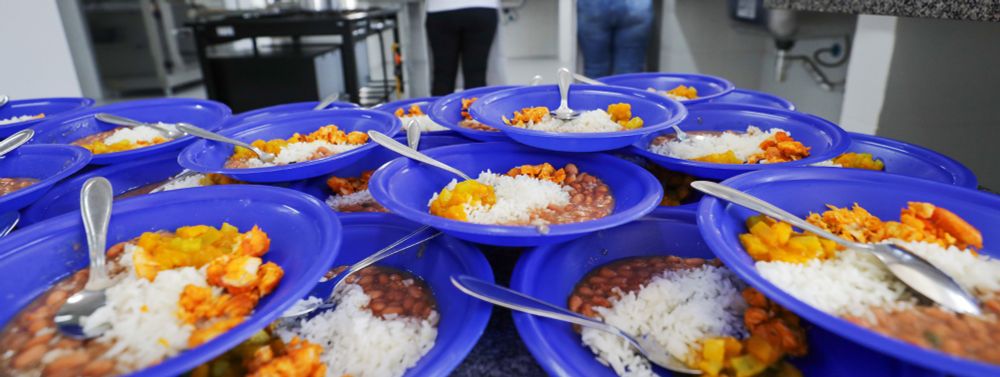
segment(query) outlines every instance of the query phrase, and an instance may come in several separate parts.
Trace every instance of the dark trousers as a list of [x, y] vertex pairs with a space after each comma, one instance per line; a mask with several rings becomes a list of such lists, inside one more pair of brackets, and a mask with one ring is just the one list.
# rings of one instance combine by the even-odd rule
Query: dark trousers
[[653, 8], [651, 0], [578, 0], [578, 37], [580, 49], [584, 59], [584, 75], [594, 78], [615, 74], [642, 72], [645, 63], [646, 49], [653, 22]]
[[497, 30], [498, 21], [497, 10], [493, 8], [468, 8], [456, 10], [428, 13], [425, 25], [430, 46], [433, 65], [431, 94], [437, 96], [449, 94], [455, 91], [455, 82], [459, 62], [461, 58], [464, 83], [466, 89], [485, 86], [489, 51]]

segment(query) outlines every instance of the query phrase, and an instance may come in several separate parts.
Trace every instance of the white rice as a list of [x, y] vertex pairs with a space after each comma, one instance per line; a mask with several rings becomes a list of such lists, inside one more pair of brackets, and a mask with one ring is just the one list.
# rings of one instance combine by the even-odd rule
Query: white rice
[[410, 120], [416, 120], [422, 132], [445, 131], [449, 129], [434, 122], [429, 116], [425, 114], [426, 115], [419, 115], [407, 116], [400, 118], [403, 124], [403, 129], [407, 130], [409, 126]]
[[682, 142], [676, 138], [664, 143], [649, 146], [649, 151], [662, 155], [675, 158], [690, 160], [712, 154], [723, 153], [732, 150], [738, 159], [746, 161], [749, 156], [763, 152], [759, 146], [765, 140], [772, 137], [778, 132], [788, 132], [779, 128], [772, 128], [765, 132], [759, 128], [751, 125], [746, 128], [746, 133], [726, 132], [715, 135], [702, 135], [692, 134], [687, 140]]
[[[84, 319], [82, 325], [86, 333], [95, 333], [101, 327], [106, 325], [111, 327], [96, 340], [112, 346], [101, 358], [115, 359], [121, 369], [132, 370], [154, 364], [179, 353], [187, 348], [188, 339], [194, 327], [181, 321], [177, 314], [180, 309], [178, 302], [181, 293], [186, 285], [207, 286], [205, 271], [189, 267], [160, 271], [152, 282], [135, 274], [132, 264], [132, 256], [140, 247], [127, 243], [121, 262], [128, 271], [106, 291], [107, 298], [106, 305], [98, 310], [91, 316]], [[214, 294], [220, 294], [222, 290], [213, 287]]]
[[408, 317], [388, 316], [384, 319], [374, 316], [367, 307], [370, 299], [357, 284], [348, 284], [344, 288], [337, 307], [304, 321], [295, 329], [280, 329], [279, 334], [286, 342], [297, 336], [324, 348], [321, 359], [327, 366], [327, 377], [340, 377], [346, 375], [357, 377], [373, 376], [382, 377], [401, 376], [433, 348], [437, 334], [438, 313], [434, 311], [426, 321]]
[[559, 120], [549, 115], [544, 116], [539, 123], [530, 122], [527, 126], [528, 129], [558, 133], [584, 133], [613, 132], [620, 131], [625, 128], [611, 120], [610, 116], [606, 111], [599, 109], [583, 112], [575, 119], [568, 121]]
[[330, 195], [326, 200], [326, 204], [331, 208], [336, 211], [345, 206], [362, 205], [376, 202], [367, 189], [346, 195]]
[[206, 177], [205, 173], [204, 175], [199, 173], [183, 177], [180, 179], [170, 181], [164, 185], [163, 191], [168, 191], [189, 188], [200, 187], [204, 185], [200, 181]]
[[783, 262], [756, 262], [756, 269], [765, 278], [798, 299], [822, 311], [839, 316], [852, 316], [871, 318], [870, 310], [874, 307], [890, 309], [902, 309], [914, 305], [913, 297], [908, 293], [904, 284], [896, 279], [873, 254], [864, 251], [848, 249], [838, 252], [835, 257], [828, 260], [812, 260], [803, 264]]
[[[496, 203], [491, 206], [467, 206], [468, 221], [473, 223], [488, 224], [525, 224], [531, 221], [531, 216], [533, 212], [545, 209], [550, 205], [563, 206], [570, 203], [572, 188], [568, 186], [564, 187], [556, 183], [523, 175], [512, 177], [505, 175], [500, 175], [487, 171], [480, 173], [477, 181], [486, 185], [493, 186], [496, 197]], [[457, 181], [453, 180], [445, 187], [450, 190], [454, 189]], [[436, 192], [429, 201], [428, 206], [438, 197]]]
[[[165, 134], [154, 128], [147, 126], [139, 126], [134, 128], [126, 127], [117, 128], [113, 133], [103, 140], [104, 144], [109, 145], [124, 141], [128, 141], [132, 143], [145, 142], [152, 142], [157, 138], [170, 139]], [[176, 132], [176, 128], [173, 124], [158, 123], [160, 126]]]
[[5, 125], [17, 123], [31, 120], [38, 119], [40, 114], [30, 115], [15, 116], [3, 119], [0, 119], [0, 125]]
[[[696, 269], [668, 271], [654, 278], [637, 292], [631, 292], [612, 302], [612, 308], [594, 307], [607, 323], [617, 326], [633, 336], [647, 334], [670, 353], [682, 360], [692, 362], [700, 348], [700, 341], [705, 338], [727, 336], [742, 339], [748, 334], [743, 324], [743, 314], [747, 306], [741, 295], [743, 284], [726, 268], [706, 265]], [[582, 340], [597, 356], [598, 361], [612, 368], [619, 376], [655, 376], [648, 361], [639, 355], [620, 337], [598, 330], [583, 328]]]
[[362, 144], [350, 144], [346, 143], [340, 144], [335, 144], [320, 140], [316, 140], [318, 141], [290, 143], [283, 147], [272, 162], [265, 162], [255, 157], [248, 159], [247, 163], [250, 168], [266, 167], [290, 164], [309, 161], [311, 156], [313, 156], [320, 148], [324, 148], [330, 151], [335, 155], [358, 148]]
[[832, 161], [834, 160], [827, 160], [825, 161], [819, 162], [811, 164], [811, 166], [820, 167], [838, 167], [842, 168], [843, 166], [834, 162]]

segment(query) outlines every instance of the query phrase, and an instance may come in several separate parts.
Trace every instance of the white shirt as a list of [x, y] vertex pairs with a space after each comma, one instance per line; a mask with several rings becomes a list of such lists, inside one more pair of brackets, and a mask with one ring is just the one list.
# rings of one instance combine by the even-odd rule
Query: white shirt
[[426, 3], [427, 12], [437, 12], [454, 10], [466, 8], [499, 8], [499, 0], [427, 0]]

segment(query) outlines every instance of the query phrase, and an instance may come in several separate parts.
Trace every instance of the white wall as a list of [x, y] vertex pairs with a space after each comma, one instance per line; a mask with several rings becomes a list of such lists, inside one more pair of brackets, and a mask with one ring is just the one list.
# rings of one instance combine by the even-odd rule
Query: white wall
[[78, 96], [82, 93], [55, 0], [1, 0], [0, 5], [0, 51], [4, 51], [0, 62], [0, 93], [15, 98], [49, 97], [56, 96]]
[[[838, 122], [843, 98], [843, 86], [829, 92], [818, 86], [799, 63], [789, 64], [786, 70], [786, 80], [780, 83], [775, 80], [774, 66], [777, 56], [773, 40], [766, 28], [735, 21], [729, 17], [726, 0], [664, 0], [663, 29], [661, 37], [660, 71], [704, 73], [724, 77], [742, 88], [765, 91], [791, 100], [802, 110]], [[853, 32], [855, 16], [799, 12], [799, 38], [789, 54], [811, 54], [817, 48], [828, 46], [835, 42], [843, 44], [841, 37]], [[824, 70], [833, 81], [842, 80], [846, 74], [846, 66]]]
[[1000, 190], [1000, 168], [995, 153], [1000, 136], [1000, 100], [997, 95], [997, 89], [1000, 85], [1000, 24], [985, 22], [898, 18], [891, 64], [878, 126], [878, 135], [899, 139], [930, 148], [956, 159], [965, 164], [978, 175], [980, 184], [993, 190]]

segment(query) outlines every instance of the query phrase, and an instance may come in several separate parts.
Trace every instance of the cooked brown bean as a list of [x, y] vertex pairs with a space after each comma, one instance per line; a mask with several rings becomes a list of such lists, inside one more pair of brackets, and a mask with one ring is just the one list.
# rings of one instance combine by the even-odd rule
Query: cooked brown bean
[[57, 358], [44, 367], [43, 376], [48, 377], [74, 376], [80, 371], [76, 370], [88, 363], [89, 357], [87, 353], [80, 351], [66, 354]]
[[55, 336], [55, 332], [49, 332], [44, 334], [38, 335], [26, 342], [23, 347], [28, 348], [32, 347], [36, 345], [44, 345], [48, 344], [51, 339]]

